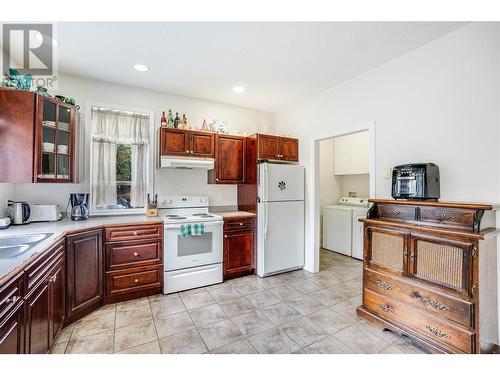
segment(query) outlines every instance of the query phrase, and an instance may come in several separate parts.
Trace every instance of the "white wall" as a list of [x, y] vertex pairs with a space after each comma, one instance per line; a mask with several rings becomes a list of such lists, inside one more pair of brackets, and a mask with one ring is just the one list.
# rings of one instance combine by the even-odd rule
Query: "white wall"
[[356, 192], [359, 197], [369, 197], [369, 174], [359, 174], [355, 175], [345, 175], [341, 177], [342, 191], [342, 196], [347, 197], [349, 196], [349, 192]]
[[[440, 167], [442, 200], [479, 201], [500, 202], [499, 115], [500, 31], [497, 23], [472, 23], [433, 42], [406, 54], [364, 74], [277, 113], [277, 130], [295, 135], [300, 138], [300, 149], [301, 161], [306, 167], [306, 268], [313, 271], [315, 246], [313, 220], [314, 178], [312, 171], [312, 140], [328, 136], [332, 129], [342, 129], [371, 121], [375, 122], [376, 178], [376, 197], [390, 197], [390, 180], [383, 179], [383, 169], [407, 162], [436, 162]], [[304, 126], [303, 118], [316, 127]]]
[[[75, 98], [77, 103], [81, 106], [80, 112], [84, 117], [86, 101], [93, 101], [153, 110], [155, 117], [155, 129], [159, 127], [162, 111], [167, 111], [170, 107], [174, 112], [185, 113], [190, 121], [193, 128], [201, 127], [203, 119], [211, 120], [215, 119], [227, 121], [230, 130], [252, 133], [258, 131], [271, 133], [275, 131], [275, 114], [267, 112], [199, 99], [180, 96], [123, 86], [66, 75], [59, 75], [59, 93]], [[209, 196], [211, 205], [236, 205], [237, 195], [237, 187], [230, 185], [224, 186], [207, 184], [207, 172], [195, 170], [165, 170], [155, 169], [155, 191], [160, 195], [173, 195], [196, 194]], [[64, 209], [67, 203], [69, 193], [84, 191], [83, 178], [79, 184], [15, 184], [15, 197], [19, 200], [28, 200], [33, 203], [58, 203]], [[90, 142], [84, 134], [80, 142], [81, 154], [80, 161], [84, 160], [83, 150], [84, 142]], [[84, 128], [83, 122], [80, 128]], [[138, 74], [132, 71], [131, 74]]]
[[0, 183], [0, 217], [5, 216], [6, 214], [5, 208], [7, 207], [7, 201], [10, 199], [15, 199], [15, 188], [14, 184], [8, 183]]

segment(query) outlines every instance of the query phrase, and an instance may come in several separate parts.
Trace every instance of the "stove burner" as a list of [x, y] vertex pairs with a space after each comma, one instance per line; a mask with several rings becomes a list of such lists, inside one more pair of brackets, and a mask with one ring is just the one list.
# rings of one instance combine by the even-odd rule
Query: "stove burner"
[[180, 220], [187, 219], [186, 217], [182, 217], [178, 215], [168, 215], [164, 216], [168, 219], [173, 220]]

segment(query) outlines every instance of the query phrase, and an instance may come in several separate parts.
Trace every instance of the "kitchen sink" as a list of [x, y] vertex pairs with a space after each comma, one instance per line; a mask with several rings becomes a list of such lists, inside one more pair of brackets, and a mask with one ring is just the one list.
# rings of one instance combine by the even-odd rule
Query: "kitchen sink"
[[39, 243], [52, 235], [54, 233], [42, 233], [38, 234], [21, 235], [7, 236], [0, 236], [0, 260], [8, 259], [16, 257], [24, 253], [34, 247]]

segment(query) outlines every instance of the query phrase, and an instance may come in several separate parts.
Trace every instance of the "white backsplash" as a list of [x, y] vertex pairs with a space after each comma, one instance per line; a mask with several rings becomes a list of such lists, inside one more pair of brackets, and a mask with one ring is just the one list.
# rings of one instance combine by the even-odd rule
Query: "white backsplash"
[[0, 217], [5, 216], [6, 214], [7, 201], [10, 199], [14, 199], [15, 197], [15, 185], [10, 183], [0, 183]]

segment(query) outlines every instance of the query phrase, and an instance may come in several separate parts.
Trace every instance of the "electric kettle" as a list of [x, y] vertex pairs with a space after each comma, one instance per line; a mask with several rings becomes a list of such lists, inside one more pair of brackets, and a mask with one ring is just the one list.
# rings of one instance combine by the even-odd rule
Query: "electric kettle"
[[31, 210], [29, 204], [26, 202], [20, 202], [8, 201], [8, 205], [9, 215], [11, 219], [13, 225], [27, 224], [29, 221]]

